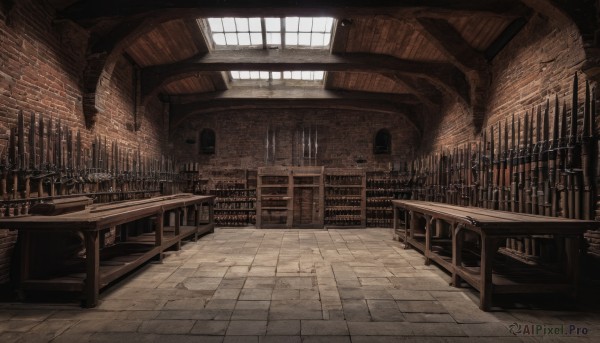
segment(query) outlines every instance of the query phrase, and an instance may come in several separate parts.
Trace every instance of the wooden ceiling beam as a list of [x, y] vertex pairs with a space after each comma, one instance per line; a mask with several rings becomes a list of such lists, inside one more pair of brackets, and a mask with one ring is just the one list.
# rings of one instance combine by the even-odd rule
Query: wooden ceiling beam
[[[345, 53], [350, 33], [350, 24], [351, 22], [346, 19], [346, 21], [343, 20], [337, 21], [332, 33], [330, 52], [332, 54], [341, 54]], [[333, 86], [332, 78], [329, 77], [329, 73], [325, 73], [324, 86], [326, 89], [334, 87]], [[344, 24], [341, 23], [344, 22]]]
[[473, 113], [473, 120], [475, 128], [480, 128], [483, 122], [487, 92], [491, 79], [489, 64], [485, 58], [483, 53], [478, 52], [470, 45], [452, 25], [445, 20], [428, 18], [417, 18], [410, 21], [411, 26], [425, 37], [457, 67], [465, 76], [470, 88], [466, 103]]
[[217, 112], [241, 110], [270, 109], [330, 109], [353, 110], [363, 111], [375, 113], [390, 113], [404, 116], [417, 132], [422, 136], [422, 127], [423, 123], [422, 108], [420, 105], [401, 104], [388, 102], [375, 102], [368, 100], [343, 98], [345, 99], [217, 99], [180, 104], [172, 104], [170, 107], [170, 130], [172, 132], [185, 123], [190, 116]]
[[352, 91], [330, 90], [314, 87], [274, 86], [264, 85], [260, 87], [248, 86], [237, 86], [225, 91], [209, 92], [205, 93], [181, 95], [167, 95], [163, 96], [163, 100], [167, 100], [170, 104], [183, 104], [201, 101], [224, 100], [260, 99], [287, 100], [336, 100], [351, 99], [364, 101], [397, 103], [406, 104], [420, 104], [419, 100], [415, 95], [411, 94], [379, 93]]
[[200, 54], [207, 53], [210, 51], [208, 40], [208, 37], [205, 36], [204, 31], [200, 29], [197, 19], [191, 18], [184, 18], [183, 21], [191, 34], [191, 38], [192, 38], [197, 49]]
[[515, 15], [512, 6], [519, 3], [517, 0], [406, 0], [401, 2], [393, 0], [372, 0], [367, 3], [359, 0], [304, 0], [300, 2], [295, 0], [270, 0], [262, 1], [258, 4], [244, 0], [207, 0], [200, 2], [191, 0], [174, 2], [166, 0], [159, 0], [150, 2], [143, 0], [106, 0], [101, 2], [94, 0], [82, 0], [59, 11], [60, 15], [64, 18], [77, 21], [84, 26], [90, 27], [97, 21], [112, 18], [121, 18], [149, 14], [155, 15], [172, 11], [187, 12], [197, 17], [220, 16], [303, 16], [331, 16], [338, 17], [358, 15], [375, 15], [401, 11], [413, 13], [418, 10], [442, 12], [476, 15], [481, 14], [511, 16]]
[[[245, 50], [241, 51], [215, 51], [200, 57], [177, 63], [144, 68], [141, 73], [142, 85], [142, 98], [147, 100], [156, 94], [164, 85], [191, 75], [208, 71], [239, 70], [269, 70], [273, 71], [296, 70], [315, 70], [349, 72], [389, 73], [399, 73], [419, 76], [423, 75], [428, 79], [437, 79], [439, 83], [449, 84], [449, 88], [460, 71], [450, 64], [422, 62], [403, 60], [391, 56], [362, 53], [350, 53], [338, 55], [332, 55], [326, 51], [321, 52], [304, 50]], [[460, 88], [460, 84], [456, 84], [456, 88]]]

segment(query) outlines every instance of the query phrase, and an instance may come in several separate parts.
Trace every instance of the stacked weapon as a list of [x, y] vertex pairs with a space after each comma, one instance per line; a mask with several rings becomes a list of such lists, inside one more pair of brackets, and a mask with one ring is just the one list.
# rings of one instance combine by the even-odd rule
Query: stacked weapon
[[1, 174], [0, 187], [0, 216], [10, 216], [25, 215], [32, 204], [49, 198], [82, 194], [96, 195], [100, 193], [139, 192], [156, 193], [162, 183], [177, 181], [179, 174], [175, 172], [174, 164], [171, 158], [146, 156], [142, 157], [140, 149], [134, 149], [123, 147], [116, 141], [110, 143], [110, 148], [106, 138], [95, 137], [88, 149], [84, 147], [79, 129], [75, 134], [68, 126], [50, 118], [46, 120], [42, 114], [38, 115], [31, 113], [27, 127], [24, 114], [20, 112], [17, 118], [17, 126], [10, 129], [7, 147], [3, 149], [0, 158], [0, 170]]
[[[417, 158], [411, 165], [413, 199], [435, 201], [458, 205], [478, 207], [523, 213], [579, 219], [594, 219], [595, 202], [594, 167], [599, 164], [595, 131], [596, 95], [586, 81], [583, 111], [579, 109], [578, 94], [578, 79], [576, 74], [573, 81], [573, 96], [570, 114], [565, 101], [561, 107], [557, 95], [552, 103], [548, 98], [543, 105], [535, 107], [521, 118], [515, 118], [514, 113], [509, 125], [509, 118], [483, 129], [480, 140]], [[508, 241], [506, 246], [521, 250], [525, 254], [534, 254], [538, 248], [534, 239], [525, 239], [518, 241]], [[582, 130], [577, 129], [581, 118]], [[583, 119], [578, 113], [583, 112]]]

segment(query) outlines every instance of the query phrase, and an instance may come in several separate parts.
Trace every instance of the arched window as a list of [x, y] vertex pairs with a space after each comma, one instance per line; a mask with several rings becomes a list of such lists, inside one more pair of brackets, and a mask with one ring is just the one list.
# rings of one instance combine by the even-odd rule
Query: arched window
[[200, 135], [200, 152], [203, 154], [215, 154], [215, 147], [216, 143], [215, 132], [211, 129], [203, 129]]
[[391, 154], [391, 135], [388, 130], [384, 129], [380, 129], [377, 133], [375, 137], [374, 148], [374, 154]]

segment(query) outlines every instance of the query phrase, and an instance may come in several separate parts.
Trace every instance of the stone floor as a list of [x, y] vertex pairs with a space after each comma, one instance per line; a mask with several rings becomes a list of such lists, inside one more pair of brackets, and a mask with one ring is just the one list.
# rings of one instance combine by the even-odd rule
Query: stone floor
[[[408, 341], [423, 342], [529, 342], [600, 341], [600, 314], [598, 310], [547, 309], [541, 305], [513, 302], [509, 309], [498, 309], [488, 313], [478, 310], [478, 293], [471, 289], [458, 289], [448, 285], [449, 277], [434, 266], [424, 266], [422, 255], [413, 250], [405, 250], [394, 240], [390, 229], [342, 230], [284, 230], [218, 229], [197, 242], [185, 244], [181, 251], [169, 253], [162, 264], [149, 264], [104, 292], [99, 307], [84, 310], [74, 303], [43, 304], [37, 303], [0, 303], [0, 342], [198, 342], [389, 342]], [[565, 330], [578, 329], [588, 335], [574, 336], [555, 331], [563, 325]], [[528, 332], [533, 323], [546, 332]], [[520, 327], [522, 333], [515, 335], [511, 332]]]

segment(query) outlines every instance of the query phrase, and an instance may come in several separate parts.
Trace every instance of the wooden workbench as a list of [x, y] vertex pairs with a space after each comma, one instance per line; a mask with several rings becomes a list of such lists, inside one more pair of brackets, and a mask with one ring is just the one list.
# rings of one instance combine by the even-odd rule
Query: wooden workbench
[[[480, 309], [490, 310], [492, 293], [523, 293], [566, 292], [572, 296], [576, 295], [579, 277], [582, 235], [585, 231], [599, 229], [600, 222], [567, 219], [499, 211], [470, 207], [462, 207], [433, 202], [410, 200], [392, 200], [394, 211], [394, 227], [396, 236], [405, 243], [406, 247], [411, 246], [421, 251], [425, 257], [425, 263], [435, 262], [452, 274], [452, 284], [458, 288], [463, 280], [480, 292]], [[564, 264], [560, 270], [546, 268], [516, 260], [505, 254], [498, 254], [507, 238], [528, 237], [533, 235], [553, 235], [563, 246], [557, 250]], [[467, 235], [472, 239], [464, 240]]]
[[[81, 292], [84, 306], [89, 307], [96, 306], [100, 289], [149, 260], [158, 256], [160, 260], [164, 251], [174, 246], [179, 248], [183, 239], [190, 238], [197, 239], [198, 235], [214, 231], [213, 216], [214, 196], [199, 196], [188, 194], [180, 194], [118, 203], [86, 206], [85, 210], [54, 216], [30, 216], [0, 219], [0, 229], [19, 230], [19, 238], [21, 246], [20, 277], [19, 289], [23, 293], [30, 290], [67, 291]], [[40, 259], [36, 257], [36, 234], [43, 235], [61, 234], [65, 232], [83, 236], [85, 251], [82, 257], [67, 256], [62, 273], [41, 276], [30, 272], [33, 267], [40, 269]], [[104, 246], [104, 234], [112, 228], [120, 231], [119, 240], [112, 245]], [[208, 220], [202, 221], [201, 214], [204, 206], [208, 208]], [[37, 267], [31, 261], [36, 261]]]

